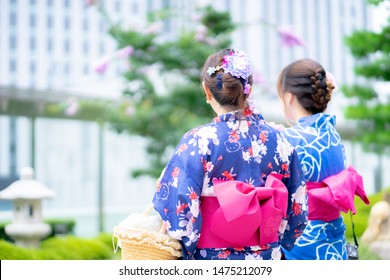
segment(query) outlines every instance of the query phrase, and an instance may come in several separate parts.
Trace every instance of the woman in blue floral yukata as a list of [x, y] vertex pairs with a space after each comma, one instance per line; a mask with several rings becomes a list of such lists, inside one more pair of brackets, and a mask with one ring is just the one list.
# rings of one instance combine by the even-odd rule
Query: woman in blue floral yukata
[[[294, 126], [284, 129], [281, 132], [296, 149], [307, 182], [309, 219], [307, 226], [292, 250], [284, 250], [285, 259], [312, 259], [316, 260], [337, 259], [347, 259], [345, 233], [346, 229], [343, 218], [340, 214], [340, 209], [348, 210], [353, 208], [353, 197], [355, 193], [355, 180], [351, 184], [351, 191], [348, 190], [349, 185], [338, 180], [341, 184], [337, 186], [330, 182], [332, 195], [337, 198], [342, 193], [352, 197], [352, 204], [344, 208], [340, 201], [334, 201], [328, 194], [323, 193], [316, 197], [311, 192], [310, 186], [328, 180], [340, 174], [345, 174], [349, 178], [357, 178], [356, 172], [350, 168], [346, 171], [346, 160], [344, 148], [341, 138], [335, 127], [335, 116], [324, 113], [336, 85], [333, 75], [326, 72], [319, 63], [310, 59], [302, 59], [294, 62], [287, 66], [280, 72], [277, 84], [278, 93], [286, 119], [295, 122]], [[326, 189], [315, 189], [320, 192]], [[363, 190], [362, 197], [366, 198]]]
[[210, 123], [194, 128], [183, 135], [174, 153], [157, 182], [157, 190], [153, 200], [154, 206], [162, 218], [170, 236], [181, 241], [183, 250], [183, 259], [250, 259], [281, 259], [281, 246], [291, 250], [295, 241], [303, 231], [307, 221], [306, 198], [303, 174], [295, 151], [279, 131], [268, 125], [260, 114], [255, 113], [248, 105], [248, 99], [252, 90], [252, 66], [244, 52], [226, 49], [209, 56], [204, 65], [201, 75], [201, 80], [206, 99], [217, 115]]

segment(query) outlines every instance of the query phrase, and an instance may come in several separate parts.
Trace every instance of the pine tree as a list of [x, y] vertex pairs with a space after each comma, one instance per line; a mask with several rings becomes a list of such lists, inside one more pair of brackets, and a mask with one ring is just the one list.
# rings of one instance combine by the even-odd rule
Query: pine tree
[[[381, 154], [390, 150], [390, 109], [389, 88], [387, 87], [384, 93], [378, 92], [373, 88], [376, 82], [390, 82], [390, 17], [388, 17], [386, 25], [378, 32], [363, 30], [356, 31], [346, 38], [346, 44], [356, 60], [355, 73], [363, 79], [357, 84], [342, 87], [345, 96], [353, 100], [352, 104], [347, 107], [345, 113], [346, 117], [357, 121], [359, 127], [356, 131], [355, 140], [362, 143], [366, 150]], [[386, 2], [390, 0], [369, 0], [370, 3], [377, 5]]]
[[[132, 48], [129, 57], [130, 68], [124, 75], [127, 81], [127, 88], [124, 93], [128, 100], [119, 111], [115, 110], [107, 119], [112, 128], [119, 132], [123, 132], [144, 137], [147, 142], [147, 150], [150, 166], [133, 172], [133, 176], [148, 175], [154, 177], [159, 176], [171, 153], [183, 134], [193, 127], [209, 122], [214, 115], [210, 107], [206, 104], [200, 81], [200, 71], [207, 56], [214, 52], [231, 45], [230, 36], [235, 27], [231, 20], [229, 12], [218, 12], [209, 6], [199, 10], [199, 22], [183, 30], [171, 39], [167, 38], [160, 32], [156, 32], [158, 24], [166, 24], [169, 17], [179, 15], [172, 10], [165, 10], [149, 15], [149, 23], [144, 30], [127, 29], [111, 23], [110, 33], [117, 42], [119, 48]], [[102, 6], [100, 10], [104, 13]]]

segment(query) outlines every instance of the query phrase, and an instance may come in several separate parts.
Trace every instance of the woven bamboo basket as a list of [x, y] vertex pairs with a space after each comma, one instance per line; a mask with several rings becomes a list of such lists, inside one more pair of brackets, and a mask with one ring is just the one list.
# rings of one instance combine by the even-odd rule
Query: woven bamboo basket
[[[121, 256], [122, 260], [174, 260], [179, 259], [182, 255], [181, 245], [178, 240], [174, 239], [168, 235], [163, 223], [159, 231], [154, 231], [140, 228], [128, 229], [118, 226], [114, 227], [113, 237], [118, 238], [118, 246], [121, 247]], [[142, 214], [147, 217], [154, 206], [149, 206]], [[117, 246], [114, 245], [114, 250], [117, 251]]]

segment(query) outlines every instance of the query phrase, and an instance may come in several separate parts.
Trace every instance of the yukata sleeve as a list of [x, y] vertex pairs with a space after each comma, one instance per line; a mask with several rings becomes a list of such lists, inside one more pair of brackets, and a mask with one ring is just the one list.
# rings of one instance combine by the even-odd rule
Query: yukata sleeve
[[288, 188], [289, 196], [287, 218], [287, 222], [285, 230], [282, 236], [281, 244], [283, 248], [287, 250], [291, 250], [294, 246], [296, 239], [302, 234], [305, 227], [307, 223], [307, 198], [305, 181], [303, 172], [297, 155], [295, 151], [291, 154], [290, 165], [290, 174], [289, 178], [284, 179], [284, 182]]
[[174, 238], [182, 241], [183, 255], [183, 259], [190, 259], [195, 252], [201, 229], [201, 215], [199, 210], [201, 190], [204, 175], [201, 157], [195, 147], [188, 145], [188, 139], [183, 137], [181, 141], [177, 147], [173, 156], [165, 168], [157, 183], [157, 190], [154, 196], [153, 201], [154, 207], [163, 220], [168, 230], [168, 234]]

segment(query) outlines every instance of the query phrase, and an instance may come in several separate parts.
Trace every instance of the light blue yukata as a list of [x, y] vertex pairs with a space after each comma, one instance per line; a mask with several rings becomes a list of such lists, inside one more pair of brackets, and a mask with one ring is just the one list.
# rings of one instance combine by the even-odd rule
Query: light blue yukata
[[[295, 126], [282, 130], [282, 133], [296, 149], [299, 158], [307, 181], [310, 182], [320, 182], [329, 176], [337, 174], [346, 168], [346, 164], [345, 151], [339, 134], [335, 128], [335, 117], [321, 113], [301, 118]], [[347, 259], [346, 249], [345, 232], [346, 228], [342, 216], [337, 219], [329, 222], [318, 220], [309, 220], [307, 226], [291, 251], [283, 250], [285, 255], [286, 259], [333, 260]]]
[[[240, 111], [235, 111], [215, 117], [211, 123], [200, 126], [184, 134], [176, 148], [171, 158], [157, 182], [157, 190], [153, 199], [154, 207], [159, 213], [168, 229], [168, 234], [181, 241], [183, 250], [183, 259], [281, 259], [281, 245], [291, 249], [297, 237], [302, 233], [307, 221], [306, 200], [304, 177], [295, 151], [285, 138], [281, 136], [280, 132], [267, 124], [261, 115], [245, 110], [245, 117]], [[213, 185], [213, 179], [226, 180], [235, 180], [247, 183], [254, 187], [263, 187], [268, 176], [272, 171], [283, 175], [282, 181], [286, 185], [288, 192], [288, 201], [287, 214], [278, 230], [279, 241], [270, 243], [260, 246], [252, 246], [236, 248], [201, 248], [197, 246], [202, 230], [202, 213], [201, 196], [215, 196]]]

